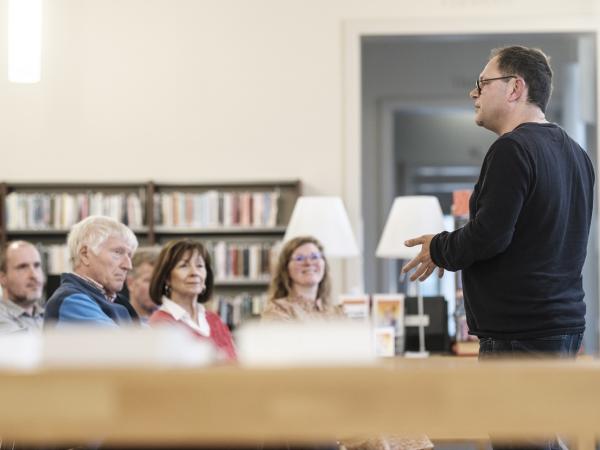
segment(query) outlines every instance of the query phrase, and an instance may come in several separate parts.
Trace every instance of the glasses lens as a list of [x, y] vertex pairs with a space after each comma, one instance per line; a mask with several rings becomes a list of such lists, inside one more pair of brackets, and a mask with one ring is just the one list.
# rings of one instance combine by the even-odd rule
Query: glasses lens
[[317, 252], [314, 252], [310, 254], [310, 257], [311, 261], [315, 261], [321, 259], [322, 257], [321, 253]]
[[311, 262], [319, 260], [322, 258], [322, 254], [318, 252], [314, 252], [307, 255], [300, 254], [298, 255], [292, 256], [291, 260], [297, 263], [302, 263], [306, 261], [311, 261]]

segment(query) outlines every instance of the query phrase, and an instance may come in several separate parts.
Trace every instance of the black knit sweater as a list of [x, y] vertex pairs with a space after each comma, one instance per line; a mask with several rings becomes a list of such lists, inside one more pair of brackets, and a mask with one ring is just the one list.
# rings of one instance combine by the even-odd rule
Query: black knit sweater
[[470, 333], [482, 337], [517, 339], [581, 332], [585, 329], [585, 307], [581, 273], [586, 254], [593, 204], [594, 173], [592, 163], [583, 149], [555, 124], [525, 123], [496, 140], [487, 153], [470, 201], [470, 220], [465, 226], [451, 233], [445, 232], [436, 235], [431, 243], [431, 256], [435, 264], [451, 271], [462, 270], [465, 305]]

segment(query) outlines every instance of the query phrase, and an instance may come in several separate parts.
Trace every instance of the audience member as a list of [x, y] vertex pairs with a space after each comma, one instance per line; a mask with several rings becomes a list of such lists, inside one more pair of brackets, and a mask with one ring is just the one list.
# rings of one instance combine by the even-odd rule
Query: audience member
[[111, 218], [102, 216], [90, 216], [73, 226], [67, 240], [73, 272], [62, 274], [60, 286], [47, 302], [44, 326], [71, 323], [117, 326], [132, 323], [132, 316], [125, 307], [115, 302], [118, 293], [123, 288], [128, 272], [131, 268], [131, 258], [138, 244], [134, 233], [125, 225]]
[[44, 311], [41, 305], [42, 291], [45, 279], [40, 254], [36, 247], [27, 241], [14, 241], [7, 244], [0, 252], [0, 283], [2, 287], [3, 295], [0, 305], [0, 334], [6, 334], [24, 331], [38, 331], [42, 329]]
[[331, 285], [329, 273], [329, 266], [325, 258], [321, 244], [314, 238], [307, 236], [294, 238], [286, 243], [282, 249], [274, 272], [269, 291], [267, 303], [262, 315], [262, 319], [297, 320], [320, 319], [326, 317], [341, 316], [341, 312], [332, 303], [330, 297]]
[[168, 242], [163, 248], [159, 255], [150, 285], [150, 297], [159, 308], [151, 316], [149, 320], [150, 325], [169, 324], [176, 324], [188, 330], [200, 339], [212, 341], [224, 359], [235, 360], [236, 354], [231, 333], [227, 327], [214, 312], [208, 311], [204, 305], [211, 298], [214, 285], [214, 277], [209, 253], [200, 242], [188, 239], [181, 239]]
[[147, 323], [150, 316], [157, 309], [157, 305], [151, 300], [149, 289], [153, 271], [155, 265], [160, 251], [158, 247], [140, 247], [135, 252], [132, 259], [132, 269], [127, 278], [127, 285], [129, 293], [129, 302], [139, 317], [142, 323]]

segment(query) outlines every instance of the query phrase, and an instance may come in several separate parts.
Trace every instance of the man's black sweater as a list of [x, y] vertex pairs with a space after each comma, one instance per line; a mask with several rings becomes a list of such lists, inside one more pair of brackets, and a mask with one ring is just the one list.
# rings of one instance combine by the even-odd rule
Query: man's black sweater
[[486, 154], [479, 177], [470, 200], [470, 220], [465, 226], [451, 233], [443, 232], [433, 238], [430, 249], [432, 259], [436, 265], [452, 271], [462, 270], [466, 314], [470, 333], [478, 336], [505, 339], [520, 339], [581, 332], [585, 329], [585, 306], [581, 272], [585, 258], [593, 205], [594, 173], [592, 163], [583, 149], [555, 124], [525, 123], [498, 138]]

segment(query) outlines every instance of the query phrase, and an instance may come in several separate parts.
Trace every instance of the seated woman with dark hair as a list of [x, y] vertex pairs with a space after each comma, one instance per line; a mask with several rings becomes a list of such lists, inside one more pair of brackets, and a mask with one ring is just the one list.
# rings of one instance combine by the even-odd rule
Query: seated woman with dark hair
[[[333, 305], [330, 296], [330, 288], [329, 267], [321, 243], [315, 238], [308, 236], [294, 238], [287, 242], [282, 249], [278, 259], [272, 279], [267, 302], [262, 316], [263, 320], [289, 320], [306, 321], [338, 317], [343, 314]], [[342, 445], [349, 450], [421, 450], [434, 448], [432, 442], [425, 436], [418, 436], [414, 438], [409, 438], [393, 435], [386, 435], [363, 439], [344, 439]]]
[[188, 239], [180, 239], [168, 242], [160, 252], [150, 283], [150, 297], [159, 307], [150, 317], [149, 322], [151, 326], [162, 324], [174, 324], [184, 327], [200, 339], [208, 339], [215, 345], [223, 358], [232, 361], [236, 359], [236, 354], [231, 334], [228, 328], [220, 319], [218, 315], [205, 309], [204, 305], [212, 296], [214, 284], [214, 277], [209, 254], [205, 248], [200, 242]]

